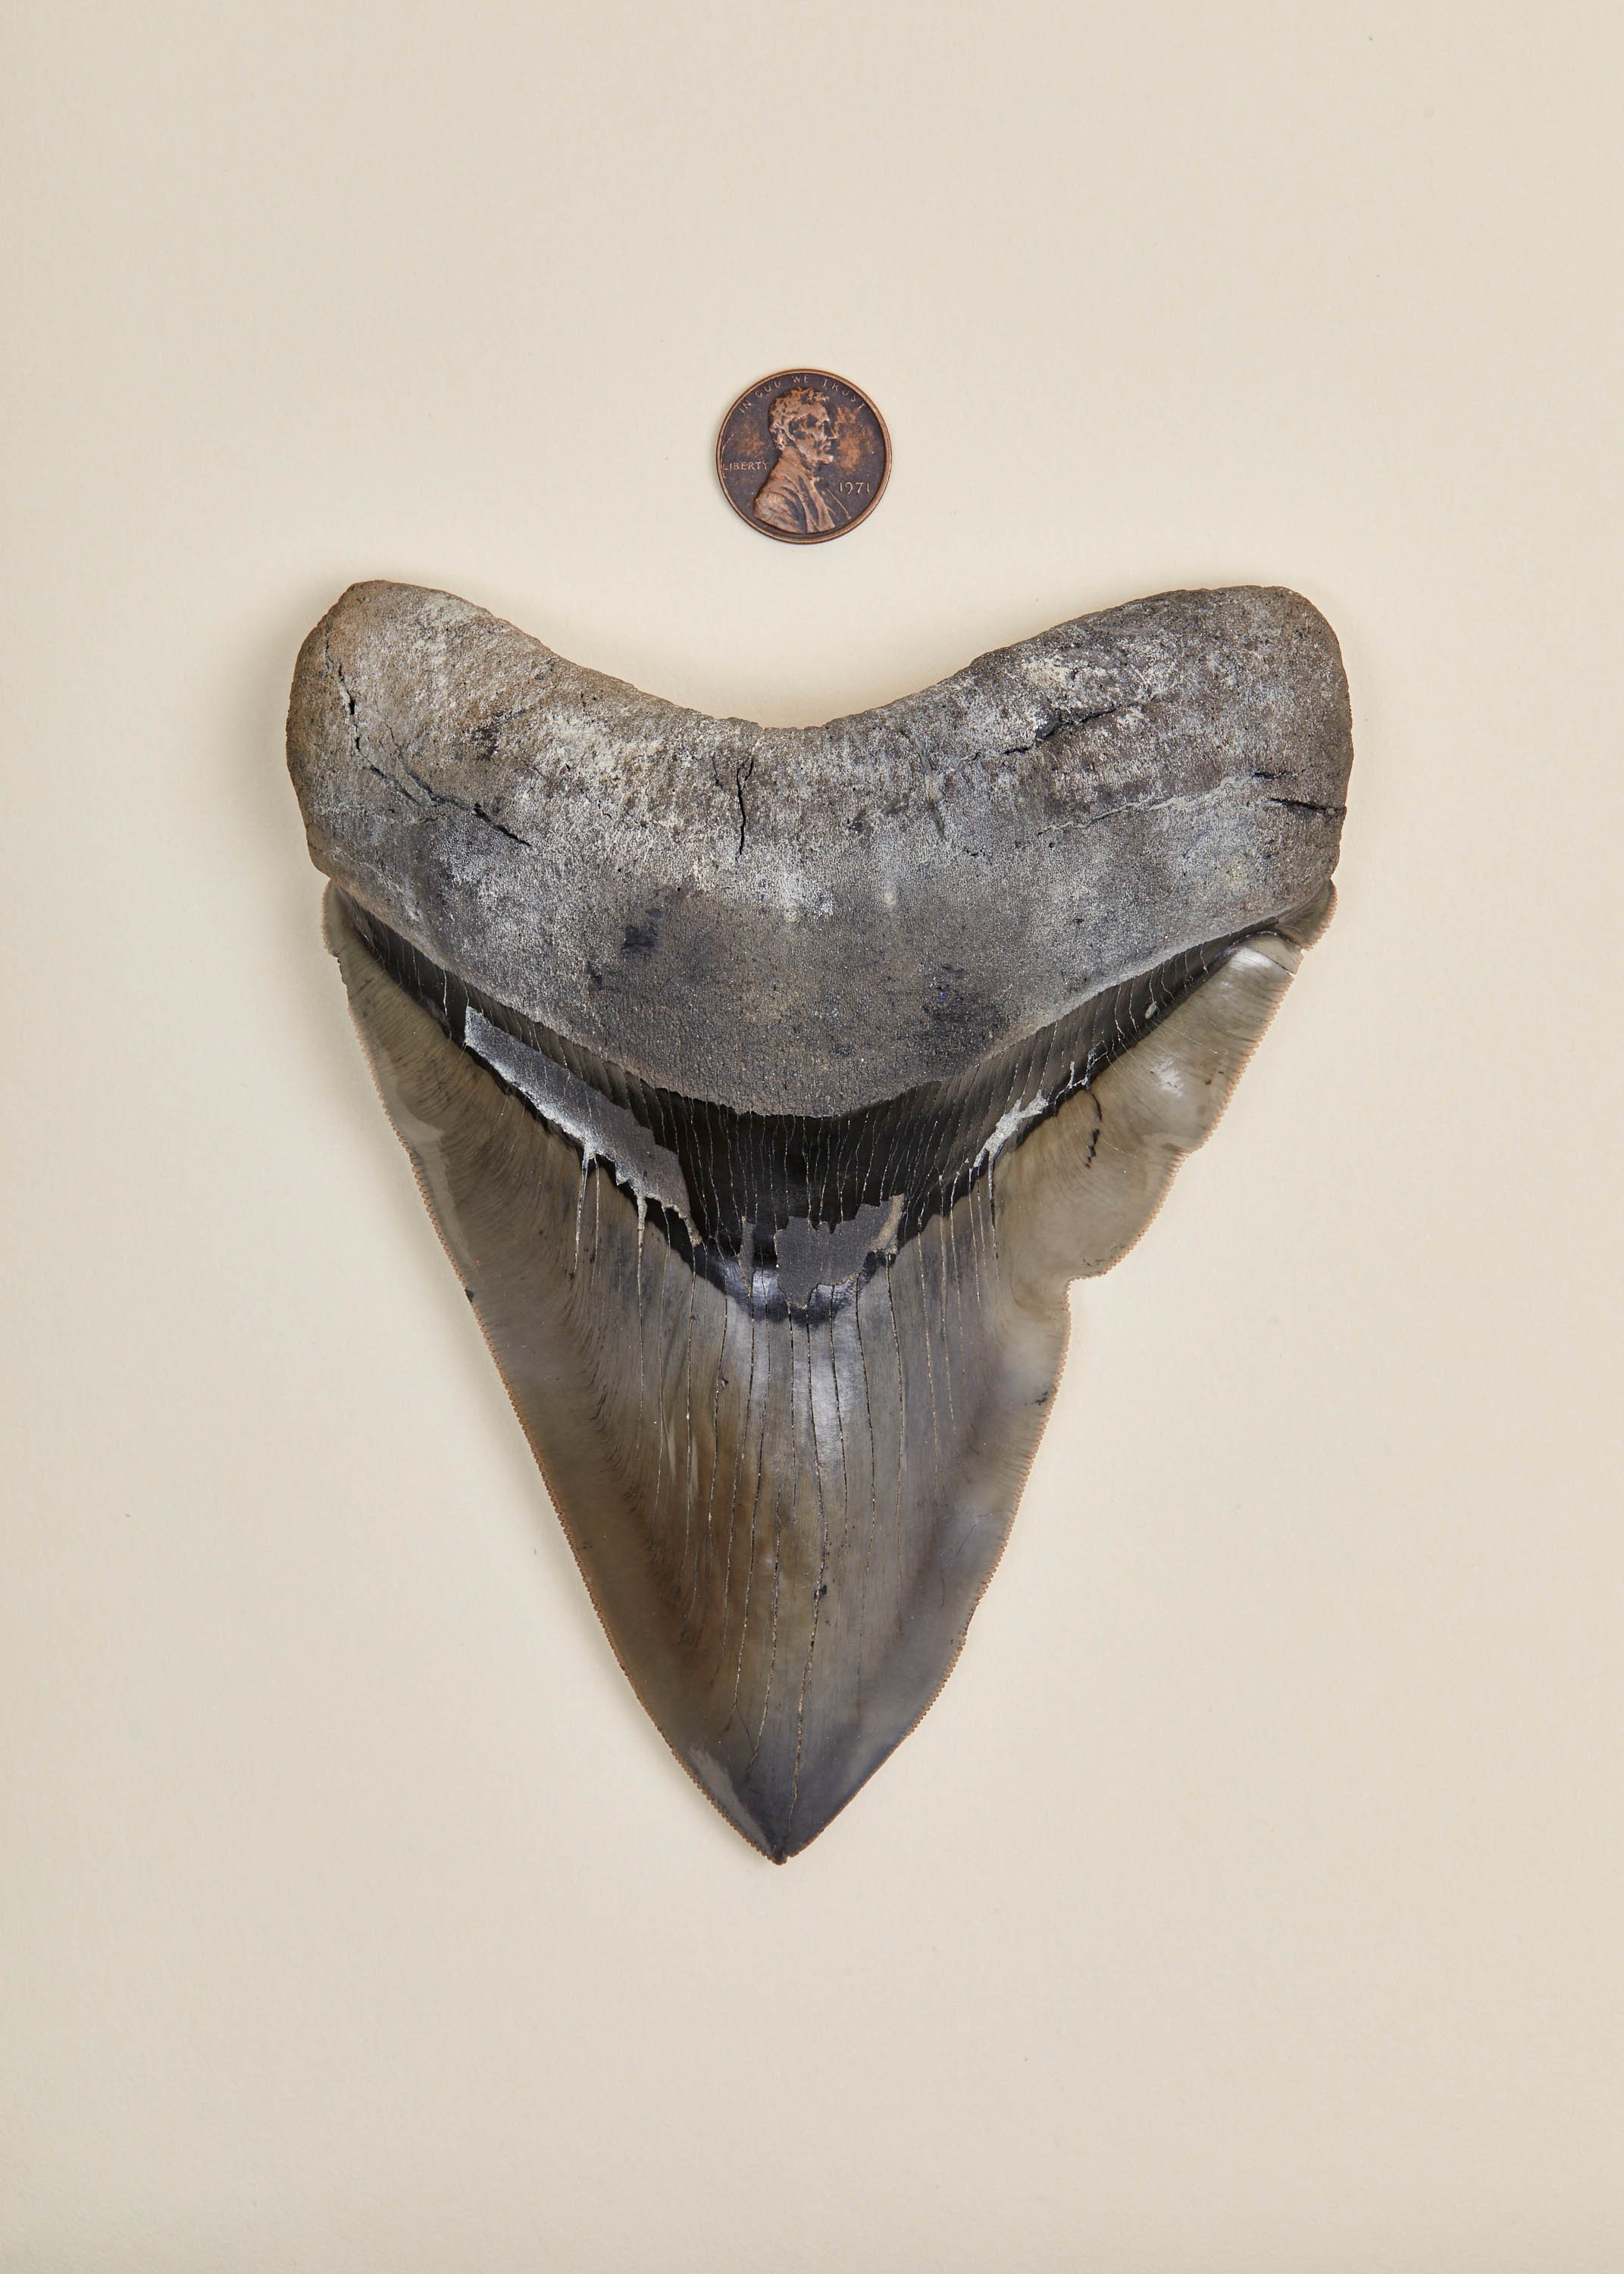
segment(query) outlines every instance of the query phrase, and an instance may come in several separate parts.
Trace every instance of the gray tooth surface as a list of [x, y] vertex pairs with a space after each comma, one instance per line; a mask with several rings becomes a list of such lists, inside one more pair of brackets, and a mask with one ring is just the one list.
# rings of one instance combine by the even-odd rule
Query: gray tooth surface
[[327, 930], [385, 1105], [502, 1374], [618, 1659], [680, 1761], [741, 1834], [777, 1862], [804, 1849], [915, 1725], [945, 1681], [1004, 1544], [1065, 1355], [1070, 1281], [1109, 1268], [1142, 1232], [1183, 1156], [1205, 1140], [1329, 907], [1351, 743], [1336, 642], [1308, 603], [1282, 591], [1173, 594], [1062, 627], [864, 717], [791, 734], [699, 717], [582, 671], [464, 601], [407, 587], [363, 584], [347, 592], [304, 645], [292, 693], [289, 755], [315, 860], [330, 873]]

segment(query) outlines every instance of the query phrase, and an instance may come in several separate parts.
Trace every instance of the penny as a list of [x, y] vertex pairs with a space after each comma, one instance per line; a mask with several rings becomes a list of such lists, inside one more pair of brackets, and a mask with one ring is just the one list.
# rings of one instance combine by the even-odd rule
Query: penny
[[760, 533], [788, 544], [817, 544], [842, 535], [866, 518], [880, 500], [890, 471], [891, 443], [884, 420], [869, 399], [851, 383], [824, 371], [800, 369], [778, 372], [755, 383], [736, 399], [722, 423], [717, 443], [717, 470], [724, 494], [735, 512]]

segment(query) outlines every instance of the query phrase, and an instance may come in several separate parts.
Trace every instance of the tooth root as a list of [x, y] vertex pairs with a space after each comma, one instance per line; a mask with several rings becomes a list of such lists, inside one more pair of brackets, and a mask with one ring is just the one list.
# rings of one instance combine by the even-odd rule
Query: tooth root
[[1244, 946], [1086, 1088], [1013, 1143], [995, 1165], [831, 1308], [775, 1315], [695, 1271], [612, 1173], [550, 1127], [388, 977], [330, 893], [327, 930], [386, 1106], [415, 1163], [428, 1207], [469, 1292], [621, 1666], [680, 1761], [743, 1836], [778, 1861], [806, 1847], [914, 1726], [949, 1674], [1004, 1543], [1064, 1354], [1068, 1279], [1108, 1267], [1150, 1219], [1180, 1156], [1206, 1136], [1289, 978], [1297, 951], [1278, 938]]

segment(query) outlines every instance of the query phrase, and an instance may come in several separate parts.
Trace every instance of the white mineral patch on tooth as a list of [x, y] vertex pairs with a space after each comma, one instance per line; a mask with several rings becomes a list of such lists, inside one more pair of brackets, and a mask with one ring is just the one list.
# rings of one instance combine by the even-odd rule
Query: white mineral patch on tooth
[[1023, 1126], [1043, 1113], [1048, 1103], [1047, 1094], [1041, 1092], [1031, 1102], [1006, 1109], [976, 1155], [973, 1168], [978, 1171], [984, 1163], [996, 1160]]
[[678, 1157], [658, 1143], [632, 1114], [605, 1098], [553, 1059], [518, 1040], [470, 1006], [464, 1020], [463, 1038], [466, 1048], [519, 1093], [550, 1126], [580, 1147], [584, 1159], [601, 1158], [635, 1200], [641, 1216], [650, 1201], [681, 1218], [697, 1239], [686, 1183]]
[[895, 1254], [905, 1204], [905, 1195], [892, 1195], [884, 1206], [864, 1202], [851, 1217], [834, 1224], [817, 1224], [805, 1218], [792, 1219], [776, 1236], [778, 1288], [788, 1301], [804, 1306], [818, 1286], [831, 1291], [855, 1284], [870, 1256], [888, 1257]]

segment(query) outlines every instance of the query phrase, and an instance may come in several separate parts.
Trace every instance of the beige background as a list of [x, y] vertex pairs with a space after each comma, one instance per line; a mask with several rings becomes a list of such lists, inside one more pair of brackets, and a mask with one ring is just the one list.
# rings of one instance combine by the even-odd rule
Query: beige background
[[[1618, 18], [1613, 7], [1114, 6], [147, 4], [13, 10], [6, 70], [12, 578], [6, 636], [4, 1835], [0, 1885], [0, 2268], [80, 2274], [1086, 2270], [1086, 2274], [1608, 2274], [1624, 2263], [1620, 1701]], [[1058, 618], [1175, 584], [1287, 581], [1323, 606], [1344, 640], [1358, 735], [1341, 908], [1211, 1145], [1131, 1261], [1079, 1297], [1072, 1363], [1004, 1565], [942, 1702], [846, 1818], [787, 1871], [762, 1866], [688, 1787], [614, 1667], [350, 1033], [278, 746], [296, 644], [347, 580], [366, 575], [439, 583], [658, 693], [784, 723], [899, 694]], [[803, 553], [755, 538], [715, 490], [713, 425], [746, 381], [808, 358], [871, 388], [895, 435], [891, 493], [852, 538]]]

